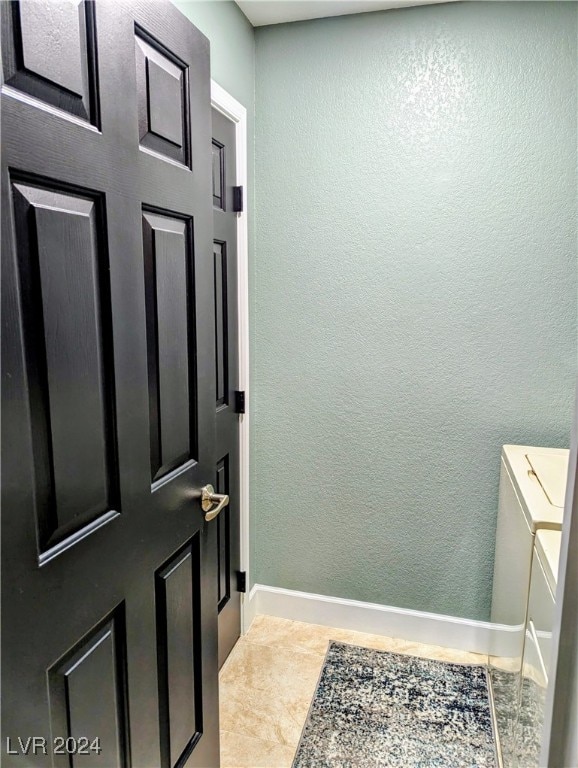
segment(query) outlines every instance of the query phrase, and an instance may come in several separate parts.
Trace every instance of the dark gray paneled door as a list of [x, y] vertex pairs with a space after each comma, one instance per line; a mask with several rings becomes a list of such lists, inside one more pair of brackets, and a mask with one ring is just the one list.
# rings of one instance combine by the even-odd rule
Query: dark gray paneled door
[[224, 662], [240, 635], [240, 595], [236, 578], [240, 567], [240, 482], [239, 459], [239, 416], [235, 410], [235, 393], [239, 386], [237, 262], [237, 215], [233, 203], [233, 188], [236, 184], [236, 134], [234, 122], [213, 108], [212, 119], [213, 204], [216, 368], [216, 444], [217, 470], [215, 487], [218, 493], [227, 493], [230, 498], [229, 506], [219, 515], [217, 544], [219, 667]]
[[167, 1], [1, 2], [3, 67], [2, 117], [2, 766], [160, 767], [218, 765], [216, 523], [205, 524], [199, 501], [200, 487], [213, 480], [217, 466], [215, 447], [214, 257], [212, 252], [210, 75], [208, 41]]

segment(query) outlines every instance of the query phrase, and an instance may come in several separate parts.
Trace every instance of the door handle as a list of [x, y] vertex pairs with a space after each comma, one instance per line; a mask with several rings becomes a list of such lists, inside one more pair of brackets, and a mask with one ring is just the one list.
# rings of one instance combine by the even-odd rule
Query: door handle
[[[219, 515], [222, 509], [229, 504], [229, 496], [226, 494], [221, 494], [215, 493], [213, 486], [209, 484], [202, 488], [201, 493], [201, 506], [205, 514], [205, 521], [210, 521]], [[217, 506], [213, 508], [213, 504], [217, 504]]]

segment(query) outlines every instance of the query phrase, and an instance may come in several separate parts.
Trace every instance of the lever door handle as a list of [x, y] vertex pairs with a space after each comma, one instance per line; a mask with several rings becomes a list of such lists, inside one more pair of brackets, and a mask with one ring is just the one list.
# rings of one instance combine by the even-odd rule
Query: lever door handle
[[[202, 488], [201, 493], [201, 506], [205, 514], [205, 520], [210, 521], [217, 517], [223, 508], [229, 504], [229, 496], [225, 494], [221, 494], [215, 493], [213, 486], [209, 484]], [[218, 506], [213, 507], [214, 503]]]

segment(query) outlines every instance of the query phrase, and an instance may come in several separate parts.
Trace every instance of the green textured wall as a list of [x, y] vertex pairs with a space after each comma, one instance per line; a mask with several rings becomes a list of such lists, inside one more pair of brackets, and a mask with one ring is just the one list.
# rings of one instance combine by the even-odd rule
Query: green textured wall
[[259, 583], [478, 619], [489, 618], [500, 446], [505, 442], [568, 446], [576, 361], [576, 3], [478, 3], [431, 6], [256, 29], [256, 242], [253, 297], [253, 578]]

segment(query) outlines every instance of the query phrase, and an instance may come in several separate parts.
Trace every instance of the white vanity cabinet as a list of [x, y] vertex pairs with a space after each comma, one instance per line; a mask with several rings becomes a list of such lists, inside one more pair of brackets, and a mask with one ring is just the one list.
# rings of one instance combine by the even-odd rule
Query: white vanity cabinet
[[[534, 681], [539, 689], [544, 689], [547, 677], [543, 662], [548, 653], [548, 618], [553, 590], [543, 574], [549, 569], [550, 577], [555, 576], [557, 569], [543, 564], [556, 546], [551, 537], [560, 538], [569, 452], [561, 449], [506, 445], [502, 450], [491, 615], [491, 622], [498, 626], [492, 638], [493, 644], [488, 658], [496, 730], [504, 768], [530, 768], [534, 764], [518, 757], [531, 740], [532, 728], [527, 721], [537, 721], [530, 709], [529, 697], [532, 689], [529, 681]], [[529, 594], [530, 582], [534, 583], [532, 599]]]
[[561, 533], [553, 531], [537, 531], [533, 556], [521, 680], [515, 739], [515, 752], [519, 768], [538, 768], [539, 762], [546, 692], [550, 670], [552, 631], [555, 613], [555, 596]]

